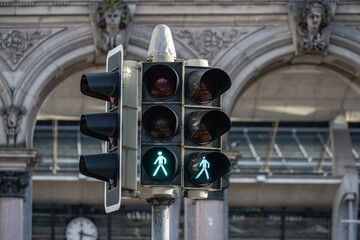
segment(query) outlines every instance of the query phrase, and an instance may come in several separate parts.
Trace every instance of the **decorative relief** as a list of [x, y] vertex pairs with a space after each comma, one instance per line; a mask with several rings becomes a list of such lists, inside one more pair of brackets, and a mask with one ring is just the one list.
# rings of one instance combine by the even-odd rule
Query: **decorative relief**
[[6, 132], [7, 138], [7, 146], [10, 147], [15, 147], [16, 145], [17, 134], [18, 134], [20, 128], [20, 124], [22, 119], [22, 117], [25, 113], [25, 109], [24, 108], [20, 108], [13, 105], [5, 109], [0, 109], [0, 115], [2, 115], [5, 125]]
[[102, 52], [106, 53], [112, 49], [122, 43], [125, 51], [128, 41], [129, 37], [128, 26], [131, 20], [131, 16], [130, 11], [126, 3], [118, 0], [107, 0], [100, 6], [99, 6], [93, 14], [93, 18], [97, 28], [96, 27], [95, 39], [97, 48]]
[[189, 30], [185, 29], [183, 30], [173, 30], [172, 32], [174, 36], [187, 41], [188, 45], [192, 45], [196, 51], [200, 54], [200, 56], [206, 59], [211, 59], [215, 56], [222, 50], [229, 47], [233, 43], [240, 37], [248, 33], [248, 31], [240, 31], [236, 29], [223, 30], [217, 29], [193, 30]]
[[294, 5], [293, 16], [296, 22], [296, 39], [297, 43], [298, 53], [303, 54], [325, 54], [327, 50], [330, 35], [329, 28], [331, 21], [331, 12], [330, 5], [319, 0], [309, 0], [304, 3]]
[[30, 178], [30, 174], [27, 172], [1, 171], [0, 174], [0, 197], [25, 197], [25, 190], [29, 183]]
[[50, 34], [50, 31], [32, 30], [29, 31], [25, 30], [8, 30], [6, 31], [0, 30], [0, 51], [4, 52], [8, 57], [13, 65], [17, 65], [21, 59], [25, 56], [28, 51], [33, 47], [42, 39], [43, 39]]

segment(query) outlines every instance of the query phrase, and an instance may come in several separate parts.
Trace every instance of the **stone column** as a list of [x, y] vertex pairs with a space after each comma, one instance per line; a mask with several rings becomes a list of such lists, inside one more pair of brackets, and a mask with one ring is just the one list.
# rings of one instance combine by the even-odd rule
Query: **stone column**
[[187, 198], [184, 198], [184, 240], [191, 240], [196, 239], [196, 233], [197, 229], [196, 224], [196, 200]]
[[215, 239], [220, 240], [224, 240], [223, 227], [224, 229], [224, 218], [223, 214], [224, 210], [223, 200], [197, 200], [196, 203], [196, 239], [199, 240]]
[[343, 240], [347, 239], [351, 240], [356, 239], [357, 231], [357, 222], [356, 224], [358, 207], [358, 175], [354, 158], [352, 152], [352, 146], [347, 123], [344, 114], [339, 114], [331, 124], [332, 144], [333, 157], [332, 162], [332, 171], [334, 176], [342, 178], [342, 182], [338, 189], [333, 203], [332, 214], [332, 224], [331, 239], [336, 240]]
[[345, 169], [349, 167], [355, 168], [355, 161], [352, 152], [352, 146], [349, 132], [347, 123], [344, 115], [338, 115], [331, 124], [331, 129], [332, 149], [333, 153], [332, 166], [332, 172], [334, 176], [341, 177], [345, 175]]
[[0, 149], [0, 239], [15, 239], [24, 240], [31, 239], [31, 227], [32, 221], [29, 221], [29, 217], [31, 220], [31, 208], [28, 207], [24, 208], [24, 202], [27, 196], [31, 198], [31, 194], [25, 194], [32, 191], [28, 188], [32, 186], [31, 181], [31, 173], [37, 164], [41, 162], [41, 160], [38, 156], [36, 150], [28, 149], [4, 148], [6, 149]]
[[184, 209], [185, 213], [185, 235], [184, 240], [193, 239], [202, 240], [211, 239], [224, 240], [228, 239], [228, 231], [229, 227], [228, 216], [228, 197], [227, 199], [228, 190], [227, 190], [230, 184], [230, 174], [222, 178], [222, 191], [209, 191], [207, 199], [201, 200], [185, 199], [184, 203], [185, 207]]

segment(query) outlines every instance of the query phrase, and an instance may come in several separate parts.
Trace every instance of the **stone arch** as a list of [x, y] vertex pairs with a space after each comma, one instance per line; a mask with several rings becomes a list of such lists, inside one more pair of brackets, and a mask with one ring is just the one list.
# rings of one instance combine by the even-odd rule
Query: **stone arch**
[[251, 83], [269, 71], [282, 67], [299, 63], [305, 63], [319, 65], [324, 68], [331, 69], [344, 77], [341, 79], [346, 82], [344, 79], [348, 79], [347, 83], [358, 92], [358, 85], [360, 85], [360, 72], [356, 69], [360, 69], [360, 43], [352, 39], [346, 38], [339, 32], [341, 28], [335, 29], [331, 37], [327, 55], [325, 56], [315, 56], [319, 62], [314, 62], [314, 59], [306, 59], [308, 56], [295, 56], [295, 50], [290, 32], [286, 29], [278, 27], [270, 27], [251, 36], [243, 41], [238, 43], [218, 61], [217, 65], [221, 66], [228, 71], [233, 80], [232, 88], [224, 95], [223, 102], [224, 109], [229, 115], [234, 107], [236, 100]]
[[[27, 147], [32, 147], [33, 134], [37, 115], [46, 98], [52, 90], [61, 82], [72, 73], [95, 65], [95, 47], [93, 43], [92, 33], [89, 28], [84, 30], [74, 29], [67, 32], [56, 40], [44, 43], [43, 49], [48, 49], [48, 51], [38, 52], [34, 52], [31, 58], [40, 60], [32, 63], [26, 67], [27, 70], [24, 75], [14, 93], [13, 99], [17, 105], [25, 107], [27, 111], [22, 120], [17, 144], [24, 145]], [[141, 32], [142, 36], [137, 35], [141, 29], [135, 29], [130, 38], [129, 44], [127, 48], [127, 57], [144, 60], [146, 59], [148, 43], [145, 38], [151, 39], [152, 28]], [[189, 51], [181, 51], [180, 58], [185, 54], [192, 55]], [[181, 46], [180, 42], [176, 42], [177, 46]]]
[[11, 89], [4, 75], [0, 72], [0, 114], [4, 119], [3, 121], [0, 121], [0, 144], [2, 145], [6, 145], [7, 141], [7, 139], [6, 135], [8, 130], [7, 129], [7, 119], [5, 119], [6, 112], [10, 109], [11, 105], [11, 98], [12, 94]]
[[42, 51], [35, 51], [28, 57], [35, 60], [29, 62], [28, 66], [24, 66], [25, 71], [22, 78], [17, 86], [13, 96], [14, 105], [24, 107], [26, 111], [20, 123], [20, 130], [17, 137], [17, 145], [20, 146], [32, 147], [32, 139], [37, 115], [46, 98], [52, 89], [72, 72], [94, 64], [95, 50], [93, 43], [93, 37], [89, 28], [74, 28], [62, 32], [55, 37], [43, 43], [41, 47]]

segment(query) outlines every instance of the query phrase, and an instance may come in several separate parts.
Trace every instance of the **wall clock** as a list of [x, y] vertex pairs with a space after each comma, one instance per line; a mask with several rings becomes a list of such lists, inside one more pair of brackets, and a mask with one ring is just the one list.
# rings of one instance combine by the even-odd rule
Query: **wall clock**
[[93, 221], [87, 218], [82, 217], [78, 217], [73, 219], [68, 223], [68, 224], [66, 228], [66, 239], [69, 240], [96, 240], [98, 235], [97, 227], [96, 226]]

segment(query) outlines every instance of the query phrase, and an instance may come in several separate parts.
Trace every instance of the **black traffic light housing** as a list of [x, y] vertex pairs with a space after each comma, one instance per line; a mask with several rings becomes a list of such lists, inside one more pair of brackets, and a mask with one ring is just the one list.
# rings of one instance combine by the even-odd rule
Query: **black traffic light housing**
[[80, 128], [82, 133], [91, 137], [106, 141], [110, 141], [110, 139], [118, 139], [119, 135], [119, 128], [118, 124], [119, 120], [119, 115], [115, 112], [108, 113], [104, 113], [86, 114], [82, 115], [80, 121]]
[[181, 186], [181, 170], [182, 148], [182, 131], [183, 113], [182, 109], [183, 73], [183, 62], [146, 62], [142, 64], [142, 87], [141, 150], [141, 186], [166, 187]]
[[114, 184], [117, 178], [118, 158], [117, 153], [111, 153], [106, 155], [102, 154], [81, 155], [80, 157], [79, 168], [81, 173], [87, 176], [94, 178]]
[[83, 94], [88, 96], [106, 101], [106, 113], [85, 114], [81, 116], [80, 123], [80, 131], [84, 134], [105, 141], [106, 145], [106, 153], [85, 155], [80, 155], [79, 166], [79, 170], [82, 174], [105, 182], [105, 187], [104, 206], [107, 213], [115, 211], [120, 208], [121, 198], [121, 165], [122, 143], [122, 114], [123, 96], [122, 92], [123, 86], [123, 50], [121, 45], [108, 52], [107, 61], [107, 72], [103, 73], [84, 74], [81, 79], [80, 89]]
[[231, 122], [228, 116], [222, 111], [221, 100], [221, 95], [227, 91], [231, 85], [231, 80], [227, 73], [218, 68], [203, 66], [185, 66], [185, 73], [184, 128], [184, 144], [183, 173], [183, 188], [188, 191], [193, 190], [202, 190], [206, 191], [217, 190], [221, 190], [221, 178], [230, 172], [231, 168], [230, 160], [222, 153], [221, 136], [231, 129]]
[[[185, 170], [186, 176], [189, 181], [195, 185], [202, 186], [207, 186], [228, 173], [231, 169], [231, 165], [226, 156], [220, 152], [212, 151], [208, 152], [204, 151], [200, 152], [196, 151], [197, 152], [189, 152], [187, 156], [187, 160], [189, 164], [187, 165], [187, 169]], [[208, 165], [210, 168], [203, 167], [203, 165]]]

